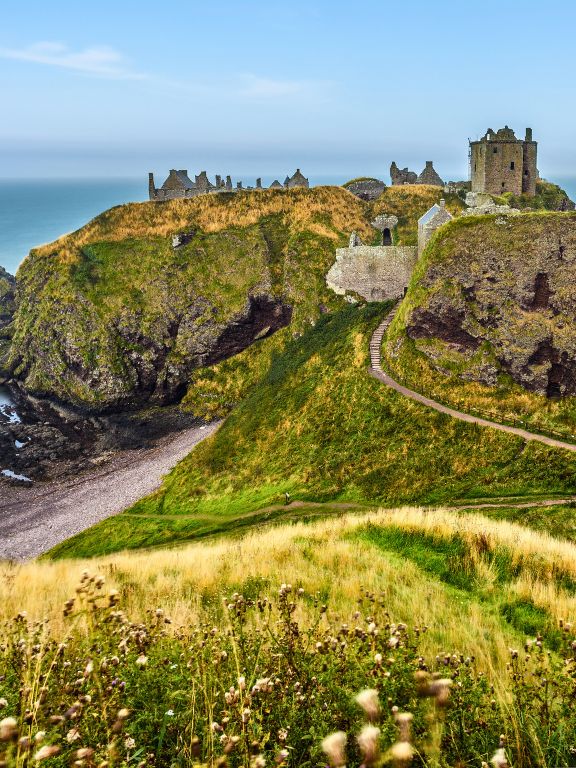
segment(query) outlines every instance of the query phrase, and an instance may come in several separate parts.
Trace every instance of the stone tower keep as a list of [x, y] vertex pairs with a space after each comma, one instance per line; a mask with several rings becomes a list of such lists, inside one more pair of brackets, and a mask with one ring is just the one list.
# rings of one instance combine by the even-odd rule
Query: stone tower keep
[[484, 192], [495, 195], [509, 192], [518, 195], [523, 193], [533, 197], [536, 193], [536, 182], [538, 178], [537, 161], [537, 143], [532, 140], [532, 130], [527, 128], [524, 140], [516, 139], [514, 131], [507, 126], [495, 132], [490, 128], [480, 141], [470, 141], [471, 188], [473, 192]]

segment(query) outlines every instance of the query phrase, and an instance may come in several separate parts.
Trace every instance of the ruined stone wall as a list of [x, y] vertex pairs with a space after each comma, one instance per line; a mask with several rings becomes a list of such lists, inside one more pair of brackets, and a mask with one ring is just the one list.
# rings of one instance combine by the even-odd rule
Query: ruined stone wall
[[417, 248], [413, 246], [358, 246], [349, 248], [336, 249], [336, 260], [326, 276], [327, 286], [340, 295], [344, 295], [347, 291], [355, 293], [370, 301], [382, 301], [403, 296], [407, 287], [417, 260]]
[[522, 187], [522, 192], [531, 196], [535, 196], [536, 192], [536, 182], [538, 178], [537, 161], [537, 143], [532, 141], [523, 141], [523, 164]]

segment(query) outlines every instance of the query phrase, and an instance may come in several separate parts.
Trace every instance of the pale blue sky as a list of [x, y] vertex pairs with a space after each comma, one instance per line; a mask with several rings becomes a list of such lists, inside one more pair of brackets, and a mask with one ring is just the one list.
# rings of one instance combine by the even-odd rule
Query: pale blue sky
[[298, 165], [310, 176], [374, 174], [387, 179], [391, 160], [419, 171], [429, 158], [446, 179], [467, 175], [467, 139], [508, 123], [521, 135], [529, 124], [540, 144], [539, 166], [544, 177], [576, 176], [575, 52], [576, 4], [563, 0], [550, 4], [529, 0], [494, 3], [359, 0], [353, 2], [338, 0], [221, 0], [217, 2], [121, 0], [80, 3], [70, 0], [24, 0], [3, 5], [0, 30], [0, 176], [138, 176], [154, 169], [160, 176], [171, 166], [247, 177], [282, 175]]

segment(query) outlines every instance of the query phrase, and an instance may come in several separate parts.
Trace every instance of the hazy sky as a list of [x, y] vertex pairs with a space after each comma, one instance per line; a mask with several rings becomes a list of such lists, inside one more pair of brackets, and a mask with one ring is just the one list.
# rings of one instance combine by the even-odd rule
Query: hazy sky
[[307, 175], [351, 176], [369, 174], [387, 178], [391, 160], [419, 171], [430, 158], [444, 178], [464, 177], [467, 172], [467, 140], [508, 123], [520, 136], [530, 124], [539, 143], [539, 167], [544, 177], [576, 176], [575, 52], [576, 2], [507, 1], [503, 3], [454, 1], [322, 0], [170, 0], [115, 0], [81, 3], [76, 0], [23, 0], [3, 4], [0, 31], [0, 176], [135, 176], [154, 170], [162, 176], [169, 167], [253, 176], [282, 175], [299, 165]]

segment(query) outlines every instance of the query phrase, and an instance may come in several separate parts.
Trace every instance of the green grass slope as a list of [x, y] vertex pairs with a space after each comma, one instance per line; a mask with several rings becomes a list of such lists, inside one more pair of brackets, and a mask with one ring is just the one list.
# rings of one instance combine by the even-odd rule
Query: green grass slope
[[429, 503], [502, 496], [539, 497], [573, 492], [576, 481], [576, 456], [495, 431], [457, 421], [403, 398], [367, 375], [368, 343], [372, 331], [388, 308], [384, 304], [349, 308], [324, 318], [274, 356], [268, 372], [213, 437], [198, 447], [167, 476], [160, 490], [122, 514], [107, 520], [51, 550], [51, 557], [91, 556], [124, 549], [172, 543], [237, 529], [294, 514], [294, 509], [281, 507], [285, 491], [301, 503], [324, 502], [332, 513], [334, 504]]

